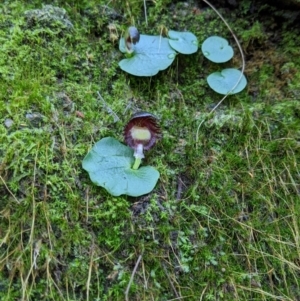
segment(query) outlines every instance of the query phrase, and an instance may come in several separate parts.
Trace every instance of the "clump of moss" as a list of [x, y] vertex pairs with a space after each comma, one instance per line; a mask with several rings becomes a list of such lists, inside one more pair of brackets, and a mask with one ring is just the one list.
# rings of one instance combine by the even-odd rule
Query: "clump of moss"
[[67, 30], [72, 30], [74, 27], [68, 16], [66, 10], [62, 8], [50, 5], [43, 5], [42, 9], [34, 9], [25, 11], [24, 13], [28, 28], [36, 28], [36, 27], [52, 29], [52, 30], [56, 29]]

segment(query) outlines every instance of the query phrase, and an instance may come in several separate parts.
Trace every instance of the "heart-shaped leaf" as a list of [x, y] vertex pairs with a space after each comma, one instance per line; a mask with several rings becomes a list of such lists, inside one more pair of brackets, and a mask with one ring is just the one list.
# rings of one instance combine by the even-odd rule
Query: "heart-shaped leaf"
[[181, 32], [170, 30], [168, 32], [169, 39], [169, 43], [173, 49], [174, 49], [180, 53], [185, 54], [190, 54], [195, 53], [198, 49], [198, 41], [196, 36], [190, 32]]
[[154, 168], [150, 166], [143, 166], [136, 170], [131, 169], [134, 162], [133, 151], [132, 149], [122, 144], [117, 140], [111, 137], [106, 137], [97, 142], [85, 157], [82, 163], [83, 168], [89, 173], [91, 181], [97, 185], [105, 188], [108, 192], [114, 196], [118, 196], [124, 194], [135, 197], [146, 194], [152, 191], [156, 184], [159, 177], [159, 172]]
[[234, 53], [233, 48], [229, 45], [227, 40], [221, 37], [215, 36], [211, 36], [204, 41], [201, 48], [203, 53], [205, 57], [213, 62], [217, 63], [221, 63], [226, 62], [232, 58]]
[[235, 94], [241, 91], [246, 87], [247, 83], [247, 81], [244, 75], [242, 75], [242, 77], [239, 83], [236, 88], [232, 91], [231, 90], [236, 84], [238, 81], [241, 75], [241, 71], [238, 70], [233, 68], [227, 68], [229, 69], [225, 69], [220, 72], [215, 72], [211, 74], [207, 77], [207, 81], [210, 87], [216, 92], [225, 95], [229, 92], [231, 91], [231, 94]]
[[[140, 35], [140, 41], [135, 45], [131, 45], [134, 49], [132, 57], [121, 60], [119, 63], [120, 68], [124, 71], [136, 76], [151, 76], [156, 75], [159, 71], [164, 70], [170, 66], [174, 60], [176, 54], [175, 50], [170, 47], [168, 39], [161, 36]], [[124, 38], [120, 38], [119, 48], [121, 52], [126, 53]]]

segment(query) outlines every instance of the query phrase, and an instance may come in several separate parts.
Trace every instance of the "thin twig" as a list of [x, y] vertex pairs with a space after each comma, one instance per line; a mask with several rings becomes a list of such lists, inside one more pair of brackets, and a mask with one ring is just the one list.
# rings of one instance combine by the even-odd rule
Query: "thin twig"
[[177, 188], [176, 201], [180, 201], [181, 199], [182, 190], [183, 186], [183, 183], [180, 177], [178, 177], [178, 184]]
[[142, 262], [142, 271], [144, 279], [144, 286], [147, 291], [148, 288], [148, 284], [145, 273], [145, 269], [144, 262]]
[[200, 297], [199, 300], [200, 301], [204, 300], [203, 299], [203, 297], [208, 287], [208, 285], [206, 285], [202, 292]]
[[41, 239], [39, 240], [35, 243], [35, 245], [33, 257], [33, 263], [34, 269], [38, 269], [37, 262], [37, 258], [38, 258], [40, 254], [40, 250], [42, 245], [42, 241]]
[[148, 26], [147, 11], [146, 0], [144, 0], [144, 10], [145, 18], [146, 26]]
[[142, 255], [139, 255], [139, 256], [136, 263], [131, 276], [127, 287], [125, 293], [125, 300], [128, 301], [129, 301], [128, 295], [129, 293], [130, 288], [132, 283], [137, 269], [142, 258]]
[[86, 206], [86, 223], [88, 223], [89, 215], [89, 188], [87, 188], [85, 192]]
[[101, 95], [99, 91], [97, 93], [99, 98], [103, 105], [103, 106], [109, 114], [113, 116], [114, 120], [114, 122], [116, 122], [120, 120], [120, 119], [117, 115], [107, 104]]
[[17, 203], [20, 204], [20, 202], [13, 193], [8, 187], [6, 184], [6, 183], [0, 174], [0, 178], [4, 185], [6, 189]]
[[91, 254], [89, 266], [88, 277], [86, 285], [86, 300], [89, 301], [90, 284], [91, 280], [92, 271], [93, 267], [94, 255], [94, 242], [93, 245], [91, 247]]
[[168, 272], [164, 264], [162, 264], [164, 271], [171, 286], [176, 297], [177, 298], [182, 298], [178, 292], [177, 291], [171, 280], [169, 274], [168, 276]]
[[[37, 148], [37, 149], [34, 162], [33, 175], [33, 179], [31, 187], [32, 201], [32, 216], [30, 234], [29, 238], [28, 245], [30, 244], [31, 259], [31, 266], [26, 277], [24, 281], [22, 281], [22, 300], [25, 300], [26, 290], [27, 285], [31, 274], [33, 274], [33, 269], [36, 268], [36, 262], [37, 256], [36, 249], [37, 248], [33, 249], [33, 245], [35, 229], [36, 209], [35, 194], [34, 192], [36, 180], [37, 166], [37, 162], [38, 158], [39, 148]], [[36, 248], [39, 244], [39, 242], [36, 242]]]

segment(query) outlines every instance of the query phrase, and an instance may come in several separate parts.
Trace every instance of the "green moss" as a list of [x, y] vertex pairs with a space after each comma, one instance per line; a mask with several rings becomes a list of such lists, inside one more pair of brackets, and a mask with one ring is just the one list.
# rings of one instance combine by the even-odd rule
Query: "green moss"
[[[173, 299], [202, 300], [252, 300], [299, 299], [299, 187], [299, 90], [300, 69], [298, 31], [289, 20], [276, 23], [285, 14], [277, 11], [268, 18], [262, 14], [271, 7], [265, 6], [249, 15], [250, 1], [242, 1], [238, 10], [219, 9], [234, 29], [245, 51], [246, 59], [246, 75], [249, 83], [247, 91], [231, 96], [211, 115], [210, 110], [219, 102], [219, 97], [207, 87], [206, 76], [218, 67], [204, 58], [200, 52], [190, 56], [178, 56], [171, 67], [152, 78], [136, 78], [123, 73], [117, 65], [122, 56], [118, 49], [117, 40], [127, 26], [134, 22], [142, 33], [159, 34], [164, 28], [193, 31], [201, 42], [210, 35], [216, 34], [232, 40], [229, 32], [210, 9], [195, 10], [195, 3], [147, 2], [148, 25], [145, 21], [143, 1], [99, 1], [56, 1], [55, 6], [65, 9], [65, 15], [73, 25], [72, 29], [57, 21], [29, 23], [24, 11], [43, 8], [39, 0], [27, 2], [11, 1], [0, 8], [0, 176], [0, 298], [4, 300], [122, 300], [138, 257], [143, 255], [130, 287], [129, 300], [168, 300]], [[122, 141], [123, 126], [135, 110], [148, 110], [159, 117], [164, 137], [146, 156], [145, 163], [156, 167], [162, 176], [153, 193], [139, 198], [113, 197], [100, 187], [94, 186], [81, 166], [82, 159], [95, 142], [106, 136], [112, 136]], [[241, 66], [238, 51], [230, 65]]]

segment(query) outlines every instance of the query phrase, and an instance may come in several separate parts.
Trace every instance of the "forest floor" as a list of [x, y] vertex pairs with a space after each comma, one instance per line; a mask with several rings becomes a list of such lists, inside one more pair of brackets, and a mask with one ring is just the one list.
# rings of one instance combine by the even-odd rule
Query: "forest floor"
[[[203, 57], [200, 46], [207, 37], [217, 35], [226, 38], [234, 48], [236, 56], [225, 67], [241, 67], [241, 57], [231, 33], [212, 9], [200, 2], [95, 0], [87, 1], [55, 1], [53, 7], [43, 6], [40, 0], [24, 1], [10, 0], [0, 4], [0, 300], [18, 300], [88, 300], [150, 300], [240, 300], [247, 301], [300, 300], [300, 87], [300, 28], [296, 11], [278, 9], [244, 0], [234, 7], [216, 6], [237, 35], [245, 54], [247, 86], [243, 92], [229, 96], [214, 112], [210, 113], [222, 97], [209, 88], [205, 77], [221, 67]], [[95, 186], [82, 166], [82, 160], [94, 144], [102, 138], [110, 136], [123, 142], [123, 129], [132, 113], [140, 110], [151, 112], [159, 118], [163, 137], [147, 155], [143, 163], [154, 166], [160, 173], [160, 178], [154, 190], [147, 195], [135, 198], [126, 196], [113, 197], [101, 187]], [[141, 33], [158, 35], [169, 29], [193, 32], [199, 40], [200, 50], [193, 55], [178, 55], [171, 67], [152, 77], [134, 77], [121, 70], [118, 63], [124, 56], [118, 49], [118, 40], [129, 25], [135, 25]]]

